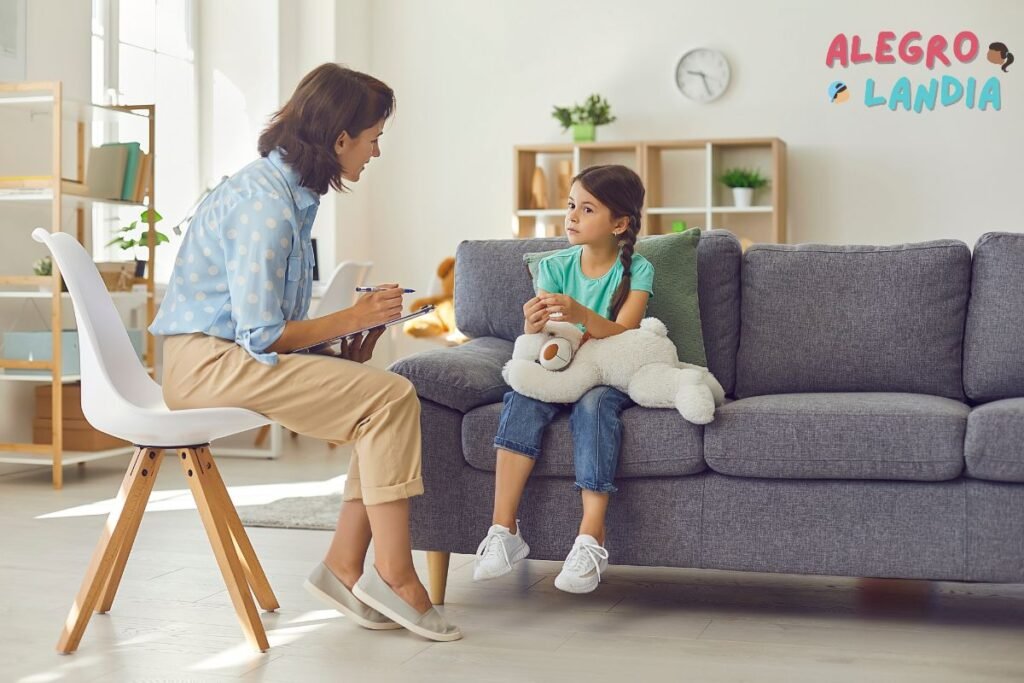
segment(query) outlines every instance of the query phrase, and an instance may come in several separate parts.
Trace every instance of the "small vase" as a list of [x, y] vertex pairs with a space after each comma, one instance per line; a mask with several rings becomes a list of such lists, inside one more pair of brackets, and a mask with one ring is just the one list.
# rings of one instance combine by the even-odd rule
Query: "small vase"
[[593, 124], [573, 124], [572, 129], [574, 142], [594, 142], [596, 139], [596, 126]]
[[737, 208], [749, 208], [752, 204], [753, 188], [735, 187], [732, 189], [734, 201], [734, 206]]

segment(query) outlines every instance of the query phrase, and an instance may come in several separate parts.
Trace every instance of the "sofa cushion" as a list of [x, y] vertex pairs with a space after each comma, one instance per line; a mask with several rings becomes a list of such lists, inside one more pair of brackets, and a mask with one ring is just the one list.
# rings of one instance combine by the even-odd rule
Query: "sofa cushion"
[[[675, 410], [632, 407], [622, 413], [623, 430], [617, 478], [681, 476], [697, 473], [706, 469], [703, 457], [702, 427], [685, 421]], [[503, 406], [501, 402], [473, 409], [464, 416], [462, 430], [463, 452], [468, 463], [475, 468], [487, 471], [495, 471], [496, 450], [493, 444]], [[541, 454], [533, 471], [533, 476], [561, 477], [574, 478], [573, 447], [569, 424], [568, 408], [554, 420], [545, 432]]]
[[[568, 243], [559, 237], [542, 239], [466, 241], [459, 245], [456, 258], [455, 303], [457, 324], [460, 331], [471, 337], [497, 337], [512, 341], [523, 332], [522, 306], [534, 294], [528, 269], [523, 263], [524, 253], [549, 251], [567, 247]], [[726, 230], [711, 230], [702, 233], [697, 249], [698, 289], [702, 334], [707, 364], [728, 394], [733, 392], [736, 370], [736, 352], [739, 344], [740, 268], [741, 250], [738, 240]]]
[[[653, 289], [654, 293], [648, 304], [646, 315], [657, 318], [666, 325], [669, 337], [676, 346], [678, 360], [697, 365], [706, 366], [707, 362], [702, 336], [698, 291], [697, 254], [701, 231], [698, 227], [683, 232], [643, 237], [636, 243], [636, 253], [644, 257], [652, 264], [654, 271]], [[540, 261], [557, 251], [526, 253], [524, 258], [535, 284]]]
[[1010, 482], [1024, 482], [1024, 397], [997, 401], [973, 408], [968, 419], [965, 443], [966, 472], [972, 478]]
[[889, 393], [818, 393], [769, 395], [738, 400], [719, 407], [713, 422], [705, 427], [705, 457], [709, 467], [722, 474], [764, 478], [889, 479], [897, 480], [936, 481], [956, 478], [962, 472], [964, 435], [969, 408], [959, 401], [935, 396]]
[[737, 362], [736, 396], [807, 392], [906, 392], [962, 399], [962, 343], [972, 257], [966, 245], [953, 239], [898, 246], [756, 245], [746, 251], [742, 267], [741, 335]]
[[964, 385], [968, 398], [980, 402], [1024, 396], [1024, 280], [1024, 234], [994, 232], [983, 234], [974, 247], [970, 301], [968, 307], [964, 347]]
[[479, 338], [459, 346], [421, 352], [396, 361], [389, 369], [409, 379], [415, 387], [419, 396], [450, 408], [465, 412], [478, 406], [500, 401], [509, 388], [500, 375], [504, 364], [511, 359], [513, 344], [503, 339], [489, 338]]

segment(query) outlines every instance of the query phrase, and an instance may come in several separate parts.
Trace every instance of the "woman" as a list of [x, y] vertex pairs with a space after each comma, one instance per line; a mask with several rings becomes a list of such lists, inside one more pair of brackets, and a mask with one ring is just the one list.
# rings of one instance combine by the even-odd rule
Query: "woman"
[[[396, 104], [392, 89], [373, 77], [328, 62], [308, 74], [259, 138], [260, 157], [213, 190], [198, 207], [177, 257], [174, 274], [150, 332], [165, 336], [163, 394], [170, 409], [235, 406], [261, 413], [293, 431], [334, 442], [355, 442], [336, 531], [323, 563], [310, 575], [306, 588], [363, 627], [380, 630], [404, 627], [432, 640], [457, 640], [462, 634], [434, 609], [413, 568], [408, 525], [409, 497], [422, 494], [419, 401], [411, 384], [400, 376], [360, 364], [369, 358], [386, 322], [402, 315], [402, 290], [394, 282], [360, 298], [353, 307], [307, 321], [311, 293], [313, 260], [310, 234], [321, 196], [329, 190], [344, 191], [343, 181], [356, 182], [370, 159], [380, 156], [379, 137]], [[289, 352], [366, 327], [376, 328], [364, 338], [343, 347], [340, 356]], [[372, 537], [375, 549], [375, 565], [364, 574], [364, 560]]]

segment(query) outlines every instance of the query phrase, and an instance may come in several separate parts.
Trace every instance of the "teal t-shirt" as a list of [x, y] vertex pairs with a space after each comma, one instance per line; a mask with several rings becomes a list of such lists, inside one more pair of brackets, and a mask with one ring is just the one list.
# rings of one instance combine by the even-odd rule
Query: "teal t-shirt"
[[[617, 259], [612, 267], [601, 278], [591, 279], [584, 274], [581, 266], [582, 246], [573, 246], [543, 258], [538, 264], [536, 282], [537, 288], [546, 292], [568, 295], [578, 302], [605, 317], [610, 315], [611, 303], [622, 279], [623, 271], [621, 260]], [[651, 263], [641, 255], [634, 253], [632, 260], [630, 289], [648, 292], [653, 296], [653, 285], [654, 269]]]

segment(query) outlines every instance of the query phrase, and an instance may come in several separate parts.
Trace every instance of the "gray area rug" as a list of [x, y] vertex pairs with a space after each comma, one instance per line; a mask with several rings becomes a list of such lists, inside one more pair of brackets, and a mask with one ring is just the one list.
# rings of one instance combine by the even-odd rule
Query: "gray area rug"
[[265, 505], [244, 506], [237, 509], [244, 526], [297, 529], [334, 530], [342, 501], [341, 493], [331, 495], [284, 498]]

